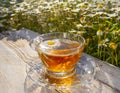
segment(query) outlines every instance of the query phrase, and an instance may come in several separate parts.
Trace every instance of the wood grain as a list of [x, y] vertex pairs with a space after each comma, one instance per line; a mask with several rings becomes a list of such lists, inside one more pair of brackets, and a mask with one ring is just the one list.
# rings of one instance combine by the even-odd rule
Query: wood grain
[[23, 39], [15, 40], [17, 41], [7, 40], [5, 37], [2, 41], [16, 53], [17, 55], [18, 56], [25, 62], [28, 64], [32, 62], [36, 62], [40, 61], [40, 60], [36, 51], [32, 50], [29, 45], [29, 42], [27, 40]]

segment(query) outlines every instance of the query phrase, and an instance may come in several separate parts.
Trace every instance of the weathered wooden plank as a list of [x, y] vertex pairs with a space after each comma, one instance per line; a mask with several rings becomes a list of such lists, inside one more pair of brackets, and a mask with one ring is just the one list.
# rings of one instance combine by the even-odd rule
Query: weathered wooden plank
[[[29, 47], [29, 43], [30, 42], [26, 41], [34, 38], [39, 35], [38, 34], [38, 33], [34, 35], [34, 32], [32, 32], [28, 30], [22, 29], [21, 31], [15, 32], [8, 32], [8, 34], [4, 36], [7, 36], [7, 39], [4, 38], [0, 43], [0, 51], [0, 55], [3, 55], [1, 56], [0, 57], [1, 60], [0, 65], [0, 84], [1, 82], [0, 86], [3, 86], [1, 87], [0, 88], [0, 93], [14, 93], [14, 92], [19, 93], [20, 93], [20, 92], [15, 92], [19, 90], [23, 91], [23, 79], [25, 79], [24, 73], [25, 71], [25, 66], [24, 62], [29, 62], [32, 60], [37, 59], [39, 58], [33, 58], [37, 56], [37, 53], [34, 51]], [[118, 68], [114, 66], [100, 60], [89, 55], [85, 54], [83, 54], [82, 59], [85, 60], [86, 58], [90, 58], [91, 60], [91, 61], [95, 62], [97, 66], [96, 67], [96, 72], [95, 79], [92, 83], [94, 84], [91, 86], [93, 89], [93, 93], [120, 93], [120, 68]], [[47, 93], [44, 91], [50, 91], [43, 88], [41, 93]], [[18, 87], [17, 84], [15, 87], [16, 82], [14, 80], [19, 81], [19, 80], [22, 81], [22, 85], [21, 82], [17, 82], [18, 83]], [[13, 92], [9, 92], [6, 89], [7, 89]], [[7, 87], [5, 88], [5, 86], [9, 86], [11, 87]], [[20, 39], [21, 37], [25, 39]], [[3, 82], [4, 80], [5, 84]], [[20, 76], [22, 76], [23, 74], [23, 77]], [[13, 86], [10, 86], [11, 85]]]

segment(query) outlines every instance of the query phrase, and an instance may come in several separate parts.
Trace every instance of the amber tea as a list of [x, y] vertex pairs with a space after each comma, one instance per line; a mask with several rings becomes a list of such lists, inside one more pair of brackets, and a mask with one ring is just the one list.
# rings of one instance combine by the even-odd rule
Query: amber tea
[[44, 65], [48, 71], [57, 72], [68, 72], [74, 70], [75, 66], [79, 60], [81, 56], [83, 50], [83, 46], [81, 49], [81, 44], [79, 42], [67, 39], [52, 39], [50, 40], [46, 40], [40, 43], [38, 51], [38, 53]]

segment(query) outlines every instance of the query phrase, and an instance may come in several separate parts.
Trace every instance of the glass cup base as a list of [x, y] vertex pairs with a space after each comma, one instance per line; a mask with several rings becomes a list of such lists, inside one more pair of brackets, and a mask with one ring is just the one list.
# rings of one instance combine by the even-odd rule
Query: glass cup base
[[76, 71], [75, 69], [70, 70], [72, 71], [66, 72], [54, 72], [46, 70], [46, 74], [48, 77], [52, 77], [58, 79], [68, 78], [74, 75], [75, 75]]

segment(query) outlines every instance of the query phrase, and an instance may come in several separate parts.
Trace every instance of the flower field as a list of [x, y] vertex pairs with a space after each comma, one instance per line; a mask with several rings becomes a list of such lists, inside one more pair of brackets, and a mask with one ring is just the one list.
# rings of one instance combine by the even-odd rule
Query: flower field
[[41, 0], [37, 0], [33, 1], [31, 0], [31, 2], [24, 2], [15, 4], [14, 2], [9, 2], [9, 4], [5, 4], [7, 3], [5, 2], [0, 3], [0, 31], [9, 30], [16, 30], [23, 28], [23, 27], [40, 33], [57, 32], [55, 31], [69, 32], [78, 35], [82, 35], [86, 40], [85, 50], [84, 52], [98, 58], [102, 60], [110, 63], [116, 66], [120, 67], [120, 16], [120, 2], [111, 2], [108, 0], [104, 0], [101, 2], [94, 2], [91, 0]]

